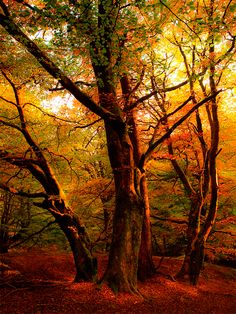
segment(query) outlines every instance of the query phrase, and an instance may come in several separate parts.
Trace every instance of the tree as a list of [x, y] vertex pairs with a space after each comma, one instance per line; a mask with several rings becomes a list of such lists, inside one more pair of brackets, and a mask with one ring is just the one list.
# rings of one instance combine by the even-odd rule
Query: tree
[[[0, 119], [0, 126], [4, 129], [9, 128], [21, 135], [25, 142], [22, 146], [20, 151], [18, 151], [19, 147], [12, 149], [11, 146], [0, 149], [1, 167], [6, 167], [6, 163], [12, 165], [13, 174], [8, 170], [7, 178], [6, 182], [10, 182], [14, 178], [18, 177], [20, 173], [24, 173], [26, 178], [28, 171], [41, 187], [45, 191], [35, 192], [31, 192], [19, 190], [11, 187], [3, 181], [0, 185], [1, 188], [13, 194], [41, 200], [33, 203], [36, 205], [49, 211], [56, 221], [65, 235], [70, 245], [74, 258], [76, 269], [75, 281], [86, 280], [92, 280], [95, 278], [97, 269], [96, 260], [92, 255], [89, 249], [90, 240], [87, 233], [86, 229], [81, 220], [68, 205], [61, 187], [47, 159], [43, 150], [30, 133], [29, 122], [25, 114], [25, 104], [21, 101], [22, 86], [17, 86], [2, 67], [1, 72], [6, 84], [10, 84], [14, 97], [14, 101], [5, 98], [1, 96], [1, 99], [4, 103], [13, 107], [18, 115], [12, 118], [7, 114]], [[15, 173], [15, 167], [17, 167], [17, 171]]]
[[[69, 92], [84, 106], [103, 120], [105, 128], [109, 158], [114, 177], [116, 201], [113, 222], [113, 233], [107, 269], [103, 278], [117, 291], [137, 292], [137, 283], [138, 261], [140, 278], [144, 279], [155, 271], [151, 256], [151, 233], [147, 189], [145, 175], [145, 166], [153, 151], [196, 109], [213, 97], [212, 94], [199, 102], [183, 117], [173, 125], [167, 133], [158, 140], [153, 142], [146, 151], [141, 152], [139, 134], [136, 127], [135, 112], [141, 104], [155, 95], [156, 91], [137, 97], [137, 91], [141, 85], [145, 71], [139, 69], [141, 62], [141, 51], [145, 51], [145, 45], [148, 41], [149, 25], [142, 16], [142, 7], [146, 5], [141, 3], [127, 4], [122, 1], [114, 2], [110, 0], [102, 0], [97, 3], [84, 1], [80, 3], [76, 1], [42, 1], [38, 7], [33, 5], [34, 1], [25, 3], [15, 4], [12, 8], [2, 1], [0, 3], [2, 10], [0, 17], [0, 23], [5, 30], [20, 43], [36, 58], [39, 63], [62, 87]], [[40, 43], [36, 44], [26, 33], [32, 31], [33, 26], [37, 31], [50, 27], [49, 35], [53, 37], [57, 46], [64, 46], [69, 53], [66, 57], [60, 59], [52, 42], [50, 44], [53, 50], [50, 59], [46, 51], [49, 45]], [[71, 79], [61, 70], [63, 61], [67, 64], [71, 55], [74, 62], [71, 71], [75, 79]], [[76, 83], [77, 76], [90, 76], [93, 71], [93, 78], [92, 83], [80, 80]], [[96, 88], [95, 96], [91, 97], [91, 91], [84, 91], [83, 86], [90, 86], [94, 84]], [[86, 75], [81, 70], [81, 60], [89, 65]], [[187, 83], [186, 81], [168, 89], [173, 91]], [[21, 27], [14, 17], [15, 14], [22, 17]], [[151, 6], [153, 10], [152, 18], [157, 16], [157, 7]], [[26, 25], [25, 20], [28, 15], [30, 22]], [[74, 59], [79, 49], [79, 59]], [[60, 200], [56, 198], [57, 205], [61, 206]], [[56, 185], [56, 196], [60, 188]], [[157, 27], [151, 31], [155, 34]]]
[[[168, 152], [172, 158], [170, 160], [181, 182], [190, 201], [190, 205], [187, 235], [188, 241], [185, 254], [185, 258], [181, 269], [177, 277], [181, 278], [188, 276], [192, 284], [197, 284], [199, 276], [204, 260], [204, 251], [206, 243], [215, 221], [218, 208], [218, 177], [216, 160], [220, 152], [219, 145], [219, 121], [218, 110], [219, 102], [215, 96], [206, 105], [206, 113], [203, 117], [202, 110], [197, 110], [195, 115], [196, 121], [192, 128], [189, 123], [188, 129], [191, 133], [189, 136], [192, 143], [196, 142], [191, 138], [196, 137], [200, 147], [195, 149], [196, 145], [191, 144], [191, 150], [187, 153], [185, 149], [184, 155], [187, 154], [189, 163], [194, 159], [195, 167], [191, 166], [195, 174], [189, 175], [187, 170], [182, 167], [175, 152], [174, 145], [174, 139], [170, 137], [168, 143]], [[192, 39], [188, 43], [185, 39], [177, 39], [178, 35], [174, 34], [174, 42], [177, 46], [182, 56], [189, 82], [189, 91], [192, 97], [193, 104], [197, 103], [197, 97], [201, 91], [206, 98], [208, 93], [215, 93], [221, 84], [223, 72], [235, 52], [235, 37], [225, 24], [225, 18], [230, 19], [229, 9], [230, 1], [223, 11], [216, 11], [217, 1], [212, 0], [202, 6], [197, 2], [193, 6], [190, 26], [195, 32], [196, 37], [194, 43], [191, 45]], [[163, 119], [166, 119], [166, 126], [168, 130], [168, 123], [165, 105], [162, 105]], [[202, 37], [207, 36], [206, 45], [202, 45]], [[219, 52], [215, 46], [221, 41], [221, 48]], [[228, 34], [228, 42], [223, 39], [224, 34]], [[206, 122], [209, 126], [209, 133], [207, 129]], [[201, 15], [201, 22], [197, 17]], [[200, 64], [201, 69], [196, 72]], [[219, 26], [222, 30], [219, 34]], [[198, 59], [203, 58], [204, 62]], [[193, 154], [192, 158], [189, 154]]]
[[[94, 12], [94, 8], [86, 3], [82, 4], [82, 9], [76, 4], [72, 7], [81, 13], [82, 24], [77, 20], [75, 15], [71, 15], [68, 25], [72, 23], [77, 32], [82, 31], [88, 39], [87, 48], [90, 54], [90, 59], [96, 78], [99, 97], [99, 103], [94, 102], [91, 97], [83, 92], [31, 41], [19, 28], [14, 22], [6, 5], [2, 1], [1, 4], [4, 14], [1, 15], [1, 25], [20, 42], [37, 58], [41, 65], [84, 105], [99, 116], [104, 119], [108, 146], [108, 151], [111, 164], [114, 173], [114, 177], [116, 192], [116, 207], [114, 216], [113, 233], [113, 237], [110, 252], [109, 263], [105, 278], [116, 289], [120, 291], [136, 291], [138, 259], [144, 211], [144, 206], [142, 197], [138, 192], [141, 178], [137, 177], [137, 184], [135, 184], [135, 165], [133, 151], [133, 146], [129, 134], [128, 124], [126, 121], [126, 114], [121, 110], [119, 100], [116, 93], [117, 75], [112, 69], [112, 65], [115, 61], [119, 63], [119, 46], [125, 43], [125, 34], [122, 34], [122, 40], [114, 40], [113, 35], [113, 28], [117, 25], [116, 16], [120, 15], [122, 9], [121, 4], [114, 4], [110, 1], [103, 1], [97, 6], [98, 12]], [[50, 9], [61, 10], [61, 5], [57, 3], [55, 7], [48, 5], [41, 13], [50, 13]], [[68, 15], [69, 5], [63, 9]], [[90, 17], [90, 25], [85, 21]], [[94, 23], [97, 23], [94, 29]]]

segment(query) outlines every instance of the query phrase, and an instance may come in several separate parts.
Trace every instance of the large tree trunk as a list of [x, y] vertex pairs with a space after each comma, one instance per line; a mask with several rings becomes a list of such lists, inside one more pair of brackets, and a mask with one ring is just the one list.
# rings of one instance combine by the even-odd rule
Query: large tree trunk
[[75, 282], [86, 281], [93, 281], [96, 279], [97, 271], [97, 258], [93, 257], [90, 251], [90, 242], [85, 226], [81, 222], [79, 218], [74, 215], [70, 208], [66, 206], [64, 200], [57, 200], [53, 201], [46, 201], [44, 205], [52, 214], [55, 218], [58, 224], [65, 235], [70, 245], [72, 252], [76, 269]]
[[[130, 138], [133, 148], [133, 155], [135, 167], [135, 188], [136, 192], [142, 200], [144, 208], [143, 207], [144, 215], [142, 229], [141, 242], [139, 254], [138, 269], [138, 279], [143, 281], [152, 276], [156, 272], [152, 257], [152, 236], [151, 232], [150, 211], [148, 189], [145, 170], [139, 168], [140, 160], [142, 156], [142, 150], [140, 142], [140, 135], [137, 123], [136, 110], [132, 108], [127, 114], [127, 121], [129, 128], [129, 134]], [[121, 80], [122, 91], [124, 96], [124, 98], [131, 93], [132, 89], [129, 83], [128, 75], [124, 75]], [[126, 103], [125, 106], [130, 105]]]
[[142, 197], [137, 192], [135, 188], [135, 171], [133, 155], [133, 149], [126, 126], [123, 122], [118, 125], [113, 125], [110, 123], [106, 123], [106, 131], [109, 154], [111, 164], [114, 174], [116, 198], [116, 204], [113, 221], [113, 234], [109, 257], [108, 266], [103, 278], [103, 280], [107, 281], [111, 287], [115, 292], [124, 291], [133, 293], [137, 291], [137, 282], [138, 260], [141, 239], [141, 235], [144, 213], [144, 206]]
[[[205, 243], [204, 239], [199, 236], [199, 233], [198, 236], [189, 243], [186, 250], [185, 255], [184, 261], [181, 268], [180, 272], [177, 274], [176, 278], [179, 279], [188, 279], [192, 285], [197, 285], [199, 277], [201, 271], [203, 266], [204, 260]], [[192, 245], [192, 247], [189, 246]]]
[[142, 211], [143, 207], [139, 199], [135, 193], [131, 193], [125, 189], [121, 189], [117, 194], [115, 213], [113, 223], [113, 234], [109, 257], [109, 263], [104, 278], [115, 292], [122, 291], [133, 293], [137, 291], [137, 282], [138, 260], [141, 236], [143, 214]]

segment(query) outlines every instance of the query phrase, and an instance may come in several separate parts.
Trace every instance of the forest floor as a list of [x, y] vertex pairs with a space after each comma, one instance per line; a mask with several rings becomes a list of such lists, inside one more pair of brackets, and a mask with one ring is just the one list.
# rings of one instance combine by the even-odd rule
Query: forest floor
[[[92, 283], [73, 283], [74, 267], [71, 255], [55, 250], [44, 250], [35, 249], [28, 251], [17, 251], [4, 254], [0, 257], [0, 262], [9, 265], [12, 269], [4, 270], [4, 276], [0, 274], [0, 314], [51, 314], [55, 313], [62, 314], [95, 313], [111, 314], [115, 313], [138, 314], [156, 313], [161, 314], [236, 314], [236, 269], [207, 264], [201, 275], [198, 286], [194, 287], [185, 282], [176, 282], [170, 279], [180, 268], [181, 259], [165, 258], [155, 276], [145, 282], [139, 282], [139, 291], [143, 297], [131, 296], [127, 294], [121, 294], [115, 295], [105, 284], [100, 288]], [[99, 275], [103, 272], [106, 266], [107, 258], [99, 254]], [[160, 258], [156, 257], [155, 262], [158, 266]]]

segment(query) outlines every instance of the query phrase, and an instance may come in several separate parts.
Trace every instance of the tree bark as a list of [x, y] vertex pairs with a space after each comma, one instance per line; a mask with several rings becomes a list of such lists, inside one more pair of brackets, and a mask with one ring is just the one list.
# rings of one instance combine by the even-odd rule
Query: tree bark
[[[187, 232], [187, 245], [185, 251], [185, 256], [180, 270], [176, 276], [176, 278], [182, 280], [189, 279], [192, 284], [195, 277], [195, 270], [198, 268], [195, 261], [199, 260], [199, 268], [203, 261], [200, 262], [200, 256], [201, 254], [199, 250], [200, 246], [199, 243], [200, 223], [201, 208], [201, 204], [199, 204], [198, 196], [196, 195], [192, 197], [191, 208], [189, 214]], [[199, 271], [200, 274], [200, 268]]]
[[143, 207], [144, 215], [142, 229], [141, 242], [139, 254], [138, 269], [138, 279], [143, 281], [152, 276], [155, 272], [155, 267], [152, 258], [152, 236], [151, 232], [150, 211], [148, 191], [146, 176], [145, 170], [139, 168], [140, 161], [142, 154], [142, 149], [140, 143], [140, 136], [138, 127], [137, 123], [136, 112], [135, 108], [129, 110], [130, 105], [133, 100], [128, 96], [132, 94], [132, 89], [127, 75], [123, 75], [121, 79], [121, 83], [122, 91], [125, 102], [125, 108], [128, 110], [127, 115], [127, 121], [129, 129], [129, 134], [130, 138], [133, 148], [133, 155], [135, 167], [135, 186], [136, 192], [142, 200], [144, 208]]
[[133, 147], [129, 137], [127, 128], [125, 124], [115, 125], [106, 122], [106, 131], [109, 155], [111, 164], [113, 170], [115, 183], [116, 203], [113, 221], [113, 233], [109, 257], [108, 267], [102, 279], [108, 282], [110, 286], [115, 292], [119, 292], [123, 291], [133, 293], [137, 292], [137, 282], [138, 260], [144, 211], [144, 206], [142, 198], [137, 194], [134, 183], [135, 179], [135, 171], [133, 155]]
[[85, 227], [82, 223], [78, 217], [76, 217], [69, 207], [66, 206], [65, 202], [61, 199], [62, 200], [44, 201], [44, 207], [48, 209], [52, 214], [55, 217], [56, 221], [65, 235], [70, 245], [74, 260], [76, 271], [74, 282], [87, 281], [93, 281], [96, 279], [97, 271], [97, 258], [93, 257], [90, 251], [90, 240]]
[[143, 200], [144, 206], [144, 216], [142, 228], [142, 232], [140, 249], [139, 254], [138, 275], [138, 279], [142, 281], [143, 281], [151, 277], [156, 273], [156, 269], [152, 258], [152, 237], [150, 217], [150, 210], [149, 203], [148, 190], [145, 173], [141, 180], [140, 185], [140, 189]]

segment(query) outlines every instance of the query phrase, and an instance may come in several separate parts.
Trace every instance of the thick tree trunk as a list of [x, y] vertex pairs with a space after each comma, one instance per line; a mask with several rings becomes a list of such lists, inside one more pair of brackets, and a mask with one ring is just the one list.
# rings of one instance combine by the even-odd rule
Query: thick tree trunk
[[202, 269], [204, 261], [204, 257], [205, 243], [203, 239], [198, 237], [197, 238], [194, 244], [190, 255], [189, 264], [189, 279], [191, 284], [193, 285], [197, 285], [200, 273]]
[[137, 192], [135, 188], [135, 171], [133, 155], [133, 148], [128, 133], [127, 129], [125, 124], [113, 125], [110, 123], [106, 123], [106, 130], [109, 155], [111, 164], [114, 174], [116, 198], [116, 204], [113, 221], [113, 234], [109, 257], [108, 266], [103, 278], [103, 280], [107, 281], [112, 289], [116, 292], [128, 292], [132, 293], [137, 292], [137, 281], [138, 261], [144, 213], [144, 206], [142, 197]]
[[131, 193], [125, 189], [121, 189], [117, 195], [115, 213], [113, 223], [113, 236], [110, 250], [108, 267], [107, 268], [104, 278], [115, 292], [129, 292], [133, 293], [137, 292], [137, 281], [138, 259], [141, 237], [143, 214], [143, 206], [135, 193]]
[[185, 258], [180, 271], [175, 278], [180, 279], [188, 279], [192, 285], [197, 285], [200, 273], [202, 269], [204, 261], [204, 257], [205, 243], [202, 238], [197, 237], [196, 239], [191, 242], [192, 248], [188, 247], [185, 254]]
[[[156, 272], [152, 257], [152, 236], [151, 232], [150, 211], [148, 189], [147, 183], [146, 176], [144, 169], [139, 169], [139, 163], [142, 155], [142, 151], [140, 143], [140, 136], [137, 123], [136, 112], [134, 108], [133, 110], [129, 111], [127, 119], [129, 127], [129, 134], [133, 149], [134, 162], [136, 171], [135, 172], [135, 189], [137, 194], [141, 197], [143, 204], [144, 217], [143, 222], [142, 229], [140, 250], [139, 254], [138, 269], [138, 279], [143, 281], [151, 277]], [[127, 95], [131, 92], [131, 88], [127, 76], [124, 76], [121, 81], [123, 91], [124, 95]]]

